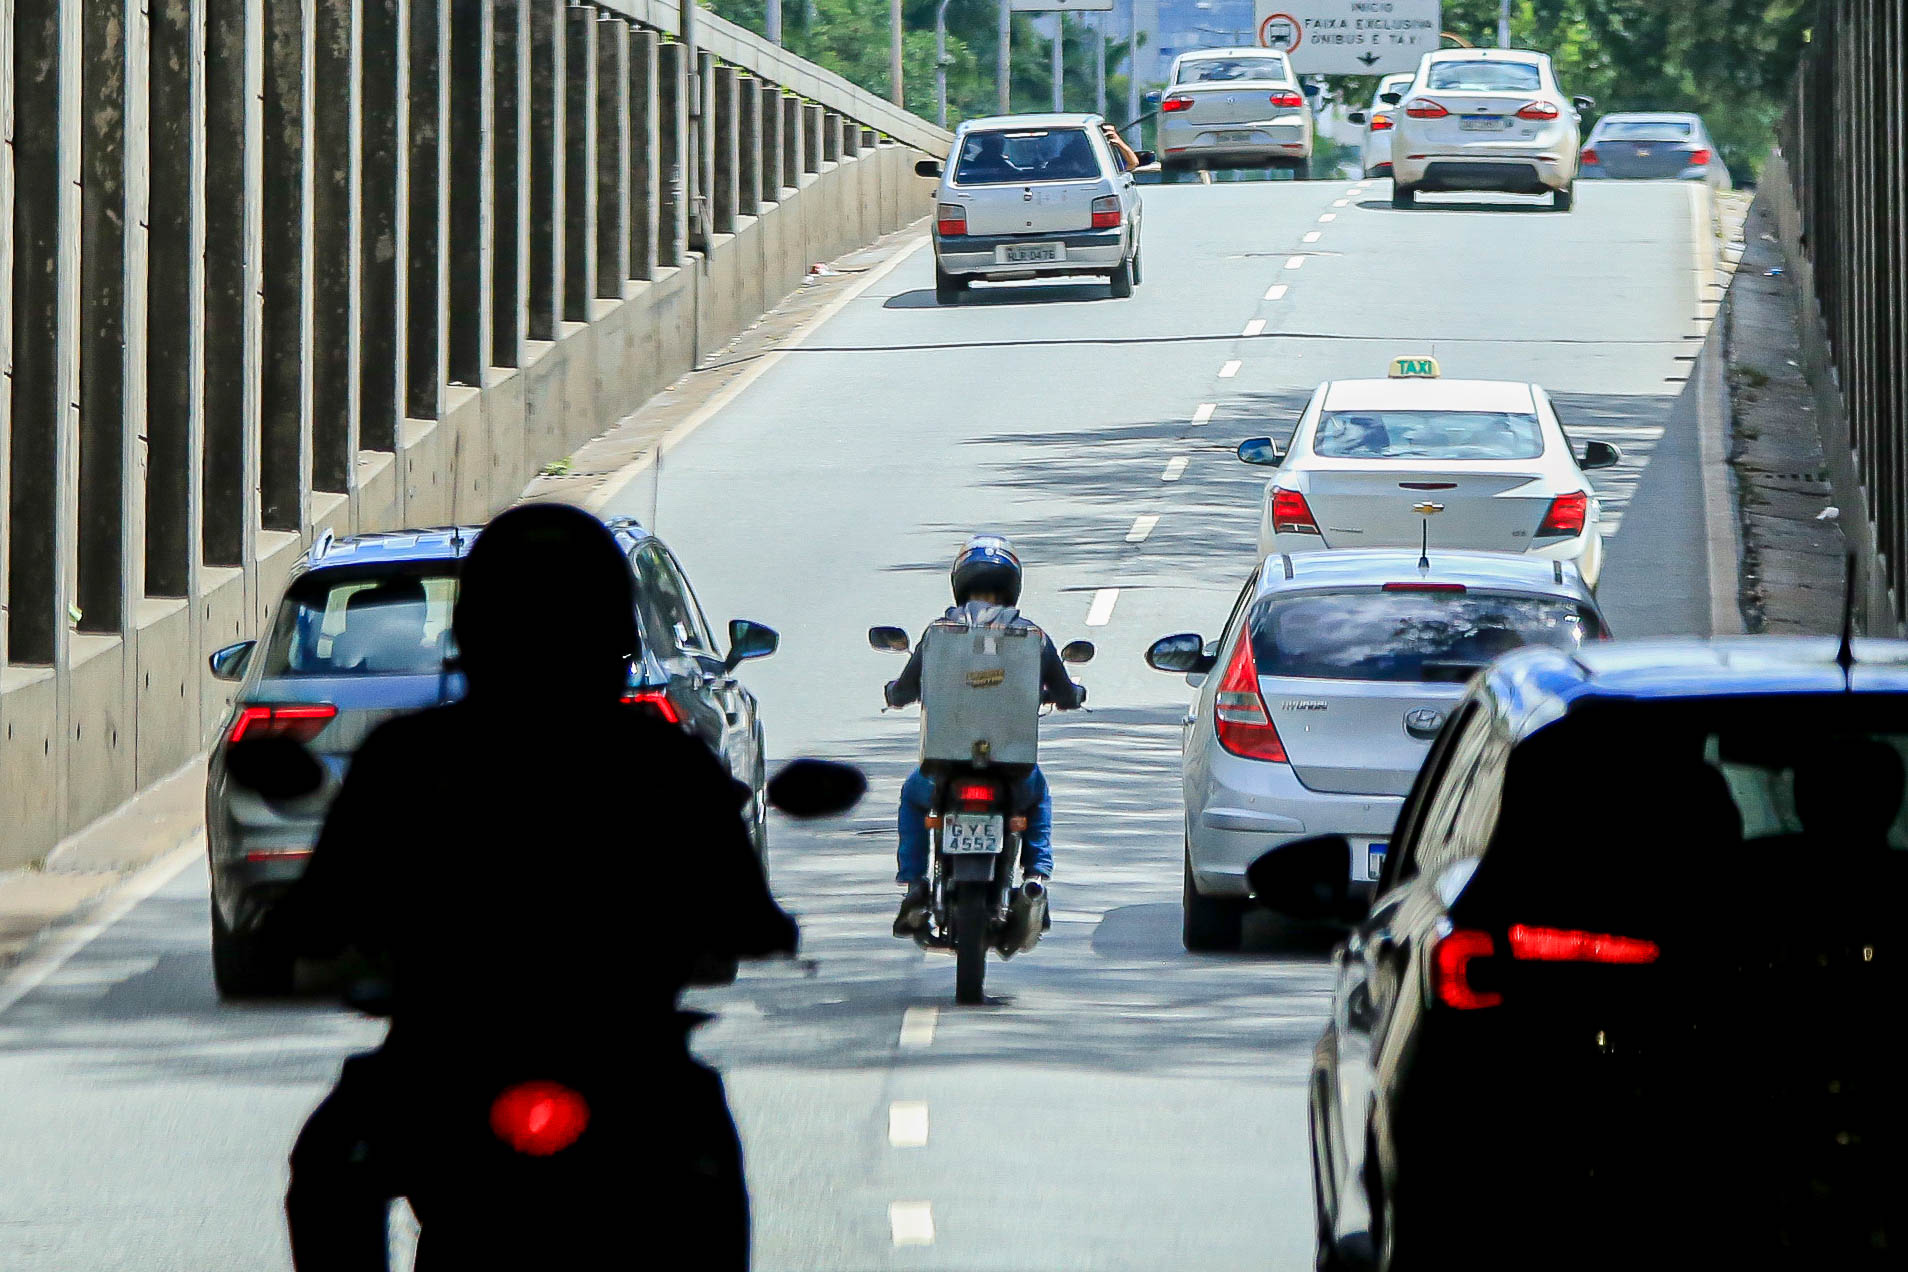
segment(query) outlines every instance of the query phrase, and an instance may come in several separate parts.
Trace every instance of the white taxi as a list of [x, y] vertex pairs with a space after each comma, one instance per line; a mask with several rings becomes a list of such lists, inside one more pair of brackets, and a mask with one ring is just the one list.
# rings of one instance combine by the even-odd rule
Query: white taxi
[[1316, 388], [1285, 450], [1268, 437], [1250, 438], [1237, 447], [1242, 462], [1277, 467], [1264, 492], [1259, 548], [1261, 556], [1338, 548], [1413, 547], [1504, 551], [1575, 563], [1586, 582], [1594, 587], [1604, 560], [1599, 499], [1583, 472], [1620, 463], [1619, 448], [1599, 440], [1574, 448], [1543, 388], [1528, 382], [1444, 379], [1432, 358], [1396, 358], [1386, 379], [1329, 381]]

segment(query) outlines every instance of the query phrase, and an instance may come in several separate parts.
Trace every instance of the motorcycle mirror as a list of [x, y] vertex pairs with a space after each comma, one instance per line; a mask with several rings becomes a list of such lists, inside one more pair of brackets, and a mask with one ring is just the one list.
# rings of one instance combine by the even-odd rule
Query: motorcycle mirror
[[861, 770], [850, 764], [810, 758], [801, 758], [789, 762], [767, 784], [767, 797], [772, 806], [793, 817], [806, 819], [841, 814], [854, 807], [866, 792], [868, 782]]
[[1085, 640], [1076, 640], [1069, 643], [1061, 649], [1060, 656], [1063, 662], [1070, 664], [1082, 664], [1092, 661], [1097, 649], [1092, 642]]
[[868, 636], [870, 647], [878, 651], [906, 653], [910, 651], [911, 642], [907, 633], [901, 628], [888, 626], [877, 626], [869, 629]]
[[303, 745], [289, 738], [278, 737], [242, 740], [228, 746], [224, 759], [226, 773], [234, 781], [275, 802], [295, 800], [318, 791], [324, 783], [324, 769]]

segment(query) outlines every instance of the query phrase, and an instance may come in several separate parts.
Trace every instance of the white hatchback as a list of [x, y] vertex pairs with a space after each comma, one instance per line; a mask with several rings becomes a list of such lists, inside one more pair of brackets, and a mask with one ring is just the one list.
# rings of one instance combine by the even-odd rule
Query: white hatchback
[[1415, 73], [1385, 75], [1380, 82], [1369, 109], [1351, 112], [1347, 117], [1348, 123], [1364, 126], [1361, 153], [1362, 174], [1366, 179], [1392, 176], [1392, 141], [1395, 131], [1396, 103], [1415, 78]]
[[1581, 111], [1595, 108], [1593, 99], [1566, 97], [1559, 88], [1549, 56], [1524, 50], [1455, 49], [1426, 54], [1411, 84], [1395, 95], [1400, 108], [1394, 115], [1392, 154], [1394, 207], [1412, 207], [1419, 192], [1484, 191], [1533, 194], [1552, 193], [1557, 211], [1571, 209], [1579, 160]]
[[1181, 54], [1173, 62], [1167, 87], [1159, 96], [1157, 122], [1162, 171], [1169, 173], [1191, 169], [1284, 167], [1292, 171], [1296, 180], [1310, 178], [1316, 126], [1309, 98], [1317, 87], [1301, 84], [1284, 53], [1260, 48], [1202, 49]]
[[1529, 382], [1439, 379], [1434, 359], [1401, 358], [1394, 363], [1393, 378], [1325, 382], [1316, 389], [1285, 451], [1269, 438], [1250, 438], [1237, 448], [1241, 461], [1278, 467], [1265, 488], [1258, 541], [1260, 555], [1346, 548], [1393, 547], [1505, 551], [1576, 564], [1587, 584], [1595, 587], [1603, 560], [1600, 502], [1583, 470], [1609, 467], [1622, 460], [1618, 447], [1596, 440], [1574, 450], [1544, 389]]

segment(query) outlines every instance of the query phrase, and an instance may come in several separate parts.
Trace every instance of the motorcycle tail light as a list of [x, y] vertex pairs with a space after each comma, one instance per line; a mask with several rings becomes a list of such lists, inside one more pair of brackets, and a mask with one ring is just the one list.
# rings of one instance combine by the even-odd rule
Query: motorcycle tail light
[[1555, 497], [1537, 531], [1537, 537], [1568, 537], [1582, 534], [1585, 527], [1588, 497], [1586, 493], [1576, 492]]
[[1284, 763], [1288, 758], [1277, 730], [1271, 720], [1259, 686], [1250, 633], [1241, 634], [1230, 662], [1218, 687], [1214, 707], [1215, 729], [1221, 746], [1230, 753], [1249, 759]]
[[626, 705], [638, 707], [648, 711], [667, 723], [679, 725], [682, 721], [681, 714], [668, 696], [666, 690], [659, 687], [635, 688], [624, 695], [621, 701]]
[[1091, 228], [1098, 229], [1119, 227], [1122, 223], [1122, 212], [1119, 197], [1114, 195], [1096, 197], [1091, 204]]
[[490, 1121], [493, 1132], [515, 1151], [530, 1156], [547, 1157], [569, 1148], [582, 1136], [591, 1117], [587, 1102], [581, 1094], [559, 1083], [544, 1081], [531, 1081], [512, 1086], [496, 1097], [491, 1109]]
[[958, 782], [951, 791], [952, 802], [961, 805], [992, 806], [999, 798], [999, 788], [989, 781]]
[[339, 713], [334, 704], [315, 704], [252, 705], [241, 708], [229, 734], [228, 741], [232, 743], [248, 740], [282, 738], [303, 744], [314, 740]]

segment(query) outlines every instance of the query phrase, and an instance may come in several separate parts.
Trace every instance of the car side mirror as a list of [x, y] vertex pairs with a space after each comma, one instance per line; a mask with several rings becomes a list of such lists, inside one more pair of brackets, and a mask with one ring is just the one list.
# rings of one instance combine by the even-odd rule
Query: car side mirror
[[1589, 441], [1584, 444], [1580, 468], [1584, 470], [1592, 470], [1612, 467], [1622, 460], [1622, 452], [1618, 447], [1610, 443], [1599, 441]]
[[217, 679], [235, 681], [242, 679], [249, 663], [249, 658], [256, 644], [255, 640], [247, 640], [223, 647], [212, 654], [208, 660], [211, 673]]
[[855, 807], [867, 790], [866, 776], [854, 765], [811, 758], [801, 758], [788, 762], [766, 785], [766, 795], [771, 806], [795, 818], [813, 818], [841, 814]]
[[1153, 90], [1144, 94], [1144, 101], [1147, 106], [1156, 108], [1159, 104], [1162, 98], [1163, 90]]
[[231, 780], [274, 802], [295, 800], [316, 792], [323, 786], [325, 775], [322, 765], [301, 743], [286, 737], [261, 737], [234, 742], [227, 748], [224, 758], [225, 771]]
[[1402, 99], [1402, 93], [1391, 91], [1380, 94], [1379, 100], [1388, 105], [1397, 105]]
[[1355, 111], [1350, 113], [1346, 116], [1347, 122], [1356, 125], [1366, 125], [1370, 119], [1366, 111]]
[[1236, 453], [1241, 462], [1262, 466], [1278, 466], [1283, 463], [1284, 453], [1281, 447], [1269, 437], [1249, 438], [1239, 444]]
[[1137, 161], [1137, 166], [1143, 168], [1157, 163], [1158, 159], [1157, 153], [1149, 150], [1136, 151], [1135, 157]]
[[1060, 656], [1063, 662], [1076, 665], [1090, 662], [1096, 654], [1096, 647], [1092, 642], [1083, 639], [1070, 642], [1060, 650]]
[[1305, 96], [1310, 97], [1317, 97], [1321, 91], [1320, 85], [1310, 82], [1302, 84], [1302, 90]]
[[1209, 672], [1216, 663], [1216, 654], [1210, 651], [1203, 637], [1196, 633], [1183, 633], [1159, 639], [1150, 646], [1144, 656], [1146, 663], [1154, 669], [1170, 673], [1202, 675]]
[[877, 626], [869, 629], [868, 636], [870, 647], [878, 651], [906, 653], [910, 651], [911, 642], [907, 633], [901, 628], [888, 626]]
[[779, 634], [773, 629], [750, 620], [734, 619], [728, 623], [728, 632], [730, 648], [724, 663], [725, 670], [732, 670], [743, 661], [772, 655], [779, 647]]
[[1351, 848], [1345, 835], [1324, 834], [1290, 841], [1261, 855], [1247, 867], [1247, 879], [1258, 904], [1288, 917], [1299, 919], [1340, 919], [1355, 918], [1349, 896]]
[[1577, 96], [1572, 99], [1577, 111], [1584, 112], [1593, 111], [1596, 107], [1596, 99], [1585, 96]]
[[916, 175], [920, 177], [938, 179], [943, 175], [944, 168], [942, 160], [924, 159], [916, 162], [914, 169]]

